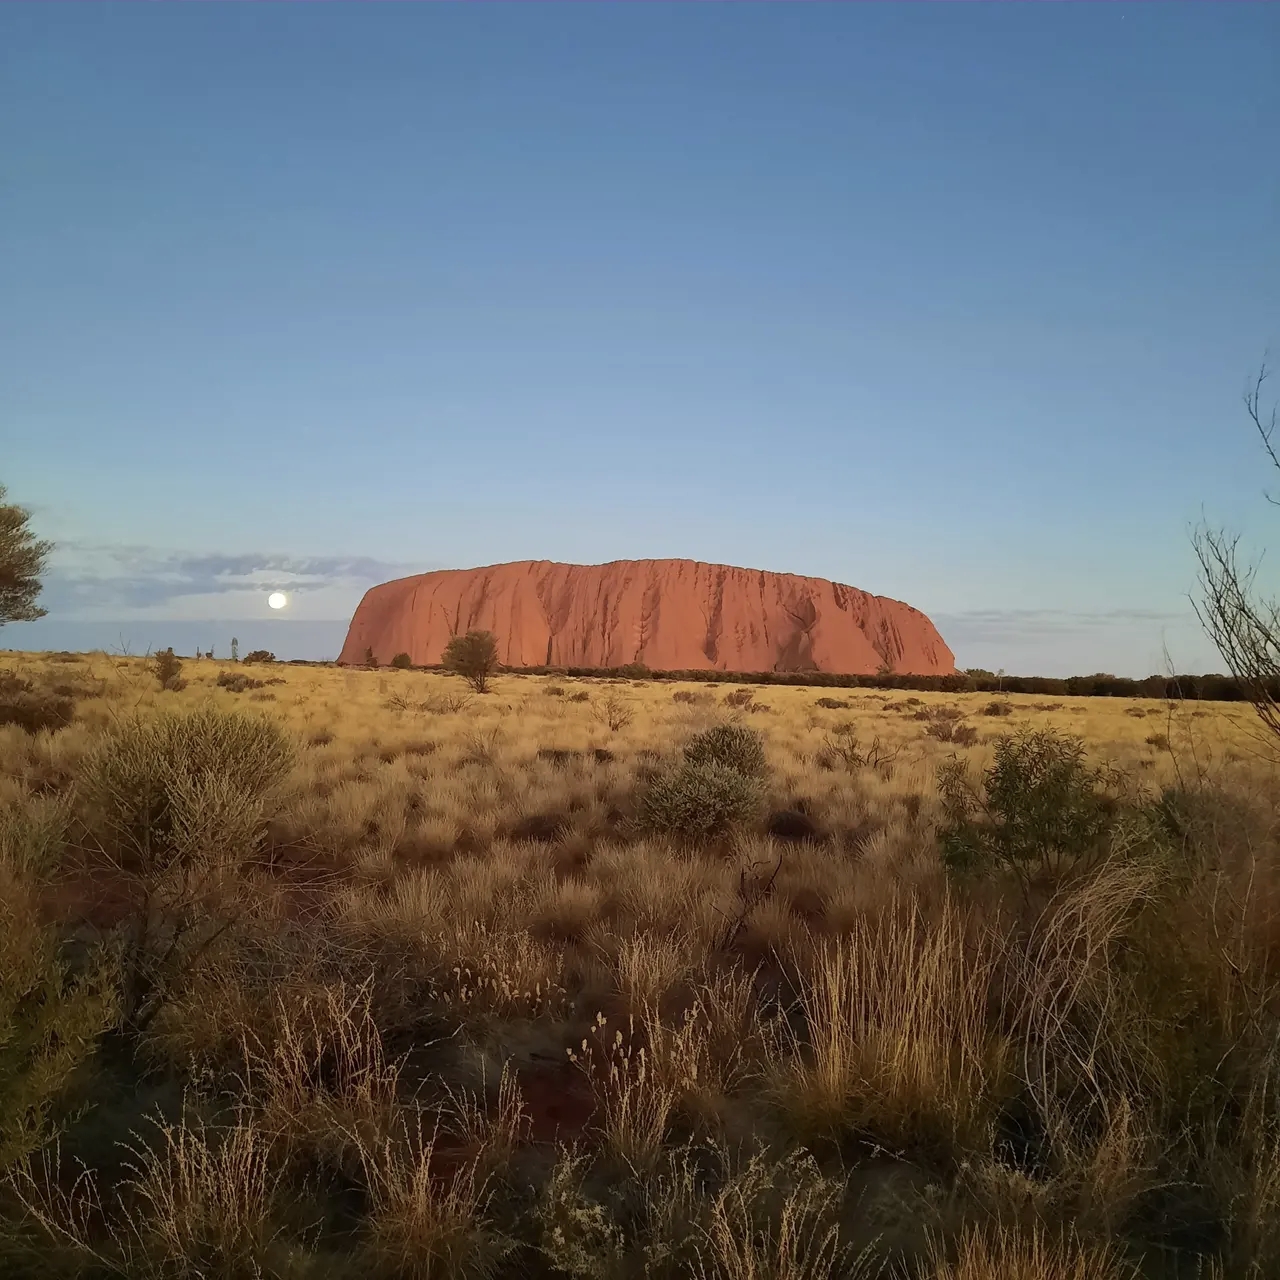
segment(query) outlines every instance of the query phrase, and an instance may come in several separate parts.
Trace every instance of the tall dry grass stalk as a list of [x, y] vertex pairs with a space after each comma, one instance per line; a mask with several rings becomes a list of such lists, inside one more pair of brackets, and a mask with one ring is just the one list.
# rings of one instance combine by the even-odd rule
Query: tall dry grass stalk
[[872, 1274], [870, 1256], [852, 1257], [841, 1242], [839, 1219], [842, 1189], [838, 1180], [823, 1177], [810, 1157], [796, 1156], [780, 1164], [755, 1155], [711, 1198], [693, 1272], [703, 1280], [823, 1280], [835, 1274], [857, 1280]]
[[[169, 1280], [176, 1276], [224, 1276], [231, 1280], [261, 1280], [289, 1275], [293, 1251], [279, 1217], [284, 1178], [270, 1156], [270, 1141], [251, 1118], [241, 1116], [224, 1130], [216, 1130], [200, 1119], [188, 1117], [176, 1124], [159, 1124], [148, 1141], [137, 1140], [130, 1146], [123, 1181], [105, 1192], [101, 1180], [88, 1168], [68, 1179], [56, 1148], [12, 1171], [5, 1188], [20, 1209], [30, 1251], [41, 1257], [54, 1275], [86, 1273], [150, 1280]], [[43, 1274], [34, 1261], [32, 1274]]]
[[340, 984], [279, 998], [267, 1037], [248, 1027], [241, 1045], [242, 1066], [238, 1082], [241, 1097], [251, 1099], [259, 1118], [258, 1129], [285, 1151], [347, 1168], [364, 1148], [385, 1138], [401, 1121], [400, 1064], [388, 1059], [372, 1008], [372, 979], [357, 987]]
[[422, 1116], [405, 1121], [400, 1131], [371, 1144], [356, 1134], [370, 1203], [367, 1226], [367, 1255], [372, 1274], [401, 1276], [413, 1280], [481, 1280], [494, 1274], [513, 1243], [485, 1219], [491, 1196], [488, 1182], [474, 1159], [452, 1160], [442, 1147], [438, 1128], [428, 1129]]
[[283, 1178], [270, 1159], [270, 1139], [251, 1119], [243, 1119], [219, 1136], [202, 1123], [162, 1126], [156, 1143], [135, 1147], [131, 1175], [123, 1191], [133, 1200], [119, 1232], [129, 1264], [156, 1275], [216, 1273], [230, 1277], [257, 1277], [269, 1269], [263, 1264], [282, 1237], [275, 1212]]
[[988, 1022], [987, 1007], [998, 958], [997, 944], [950, 899], [934, 919], [926, 919], [916, 905], [902, 902], [876, 919], [856, 921], [849, 935], [821, 943], [815, 950], [812, 974], [799, 999], [804, 1031], [785, 1030], [774, 1065], [773, 1088], [779, 1104], [804, 1133], [864, 1131], [892, 1149], [903, 1150], [920, 1143], [958, 1149], [980, 1148], [1006, 1086], [1009, 1048]]
[[1008, 974], [1014, 988], [1004, 994], [1016, 1021], [1022, 1048], [1019, 1074], [1045, 1130], [1059, 1193], [1070, 1197], [1081, 1222], [1107, 1229], [1118, 1225], [1138, 1195], [1149, 1186], [1157, 1156], [1156, 1135], [1169, 1082], [1150, 1005], [1116, 957], [1143, 908], [1156, 900], [1161, 868], [1150, 861], [1111, 860], [1088, 880], [1062, 889], [1041, 913], [1023, 950], [1010, 947]]
[[1109, 1245], [1088, 1245], [1069, 1237], [1064, 1239], [1054, 1238], [1037, 1228], [1023, 1235], [1001, 1228], [990, 1230], [966, 1229], [952, 1251], [936, 1246], [926, 1280], [1137, 1280], [1138, 1270], [1125, 1262], [1119, 1250]]

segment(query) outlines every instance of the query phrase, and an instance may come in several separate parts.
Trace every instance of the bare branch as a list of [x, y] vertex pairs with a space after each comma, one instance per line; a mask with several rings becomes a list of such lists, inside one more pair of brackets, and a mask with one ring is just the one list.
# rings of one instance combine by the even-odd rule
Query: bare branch
[[[1271, 373], [1265, 356], [1253, 385], [1243, 394], [1246, 411], [1260, 438], [1273, 467], [1280, 471], [1280, 457], [1273, 442], [1278, 423], [1278, 407], [1273, 405], [1269, 415], [1265, 416], [1262, 404], [1263, 387]], [[1264, 495], [1272, 505], [1280, 505], [1280, 499], [1275, 499], [1268, 493]]]

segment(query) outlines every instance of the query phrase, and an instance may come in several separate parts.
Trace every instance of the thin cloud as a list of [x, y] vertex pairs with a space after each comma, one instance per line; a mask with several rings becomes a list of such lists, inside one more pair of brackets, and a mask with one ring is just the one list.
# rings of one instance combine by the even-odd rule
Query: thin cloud
[[1033, 609], [1015, 610], [978, 610], [949, 614], [934, 614], [933, 619], [943, 633], [963, 634], [966, 639], [997, 638], [1002, 640], [1031, 639], [1120, 628], [1178, 626], [1196, 622], [1192, 610], [1177, 612], [1132, 609], [1104, 611], [1080, 611]]
[[1081, 611], [1034, 609], [995, 610], [991, 609], [932, 615], [935, 622], [962, 667], [1002, 668], [1019, 674], [1076, 675], [1100, 670], [1129, 675], [1146, 675], [1164, 670], [1166, 649], [1180, 670], [1217, 670], [1221, 663], [1202, 631], [1192, 609], [1178, 611], [1143, 609]]
[[202, 601], [216, 608], [220, 600], [226, 604], [278, 590], [300, 599], [323, 594], [337, 601], [357, 595], [376, 583], [438, 566], [384, 561], [368, 556], [302, 556], [265, 552], [237, 553], [167, 553], [143, 546], [70, 542], [57, 547], [40, 602], [53, 615], [72, 617], [113, 615], [119, 617]]

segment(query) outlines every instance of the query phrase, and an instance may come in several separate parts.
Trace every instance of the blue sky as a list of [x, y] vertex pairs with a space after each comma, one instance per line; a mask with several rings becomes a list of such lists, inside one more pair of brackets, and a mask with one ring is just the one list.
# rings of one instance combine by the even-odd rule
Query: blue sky
[[[125, 629], [142, 646], [194, 627], [219, 646], [251, 625], [301, 656], [330, 656], [368, 583], [420, 569], [539, 557], [572, 561], [679, 556], [830, 577], [911, 602], [934, 617], [963, 665], [1046, 673], [1159, 670], [1165, 644], [1181, 670], [1220, 667], [1188, 613], [1195, 572], [1187, 530], [1204, 513], [1265, 547], [1275, 515], [1239, 395], [1268, 347], [1280, 357], [1280, 5], [763, 5], [533, 6], [0, 6], [0, 480], [60, 545], [43, 622], [4, 627], [4, 647], [112, 642]], [[266, 616], [271, 586], [292, 590], [289, 623]]]

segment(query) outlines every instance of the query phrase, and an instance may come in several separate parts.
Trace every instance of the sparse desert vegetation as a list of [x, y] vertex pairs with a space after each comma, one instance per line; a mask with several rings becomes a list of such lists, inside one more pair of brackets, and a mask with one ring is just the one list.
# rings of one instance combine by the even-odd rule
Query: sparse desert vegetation
[[56, 655], [5, 655], [0, 693], [0, 1268], [6, 1276], [502, 1277], [947, 1278], [1265, 1277], [1280, 1273], [1280, 893], [1271, 765], [1248, 705], [991, 694], [721, 687], [486, 674], [483, 697], [441, 672], [272, 665], [269, 681], [230, 663]]

